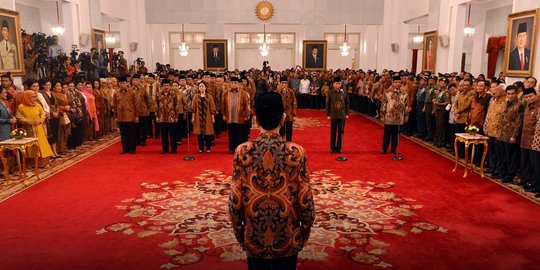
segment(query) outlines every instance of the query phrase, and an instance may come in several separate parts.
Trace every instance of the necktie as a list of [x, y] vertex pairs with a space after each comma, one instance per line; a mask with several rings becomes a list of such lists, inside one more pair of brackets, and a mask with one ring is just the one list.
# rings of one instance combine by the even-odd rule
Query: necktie
[[218, 59], [218, 55], [216, 54], [214, 54], [214, 58], [217, 62]]
[[524, 70], [524, 64], [523, 57], [523, 53], [520, 53], [520, 60], [521, 70]]

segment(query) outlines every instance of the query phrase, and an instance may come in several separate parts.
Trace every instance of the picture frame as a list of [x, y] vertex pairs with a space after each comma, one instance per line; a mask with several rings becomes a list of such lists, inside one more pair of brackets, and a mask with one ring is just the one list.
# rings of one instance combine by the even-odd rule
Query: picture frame
[[91, 32], [92, 38], [92, 47], [97, 49], [98, 53], [101, 52], [102, 49], [106, 49], [107, 48], [106, 44], [105, 35], [105, 31], [103, 30], [92, 28]]
[[325, 70], [327, 65], [327, 40], [303, 40], [303, 59], [302, 61], [304, 70], [309, 71], [316, 71]]
[[424, 39], [422, 47], [422, 72], [428, 72], [435, 73], [436, 65], [437, 52], [438, 42], [438, 30], [426, 32], [424, 34]]
[[203, 57], [204, 69], [210, 71], [223, 71], [227, 70], [228, 66], [228, 44], [226, 39], [203, 39]]
[[0, 25], [1, 29], [0, 34], [0, 73], [4, 74], [8, 72], [12, 75], [21, 76], [25, 75], [23, 51], [23, 46], [21, 32], [20, 16], [18, 12], [4, 9], [0, 9]]
[[524, 11], [508, 15], [507, 28], [507, 34], [504, 58], [504, 66], [503, 68], [505, 76], [514, 77], [527, 77], [532, 76], [534, 69], [534, 61], [538, 29], [539, 9]]

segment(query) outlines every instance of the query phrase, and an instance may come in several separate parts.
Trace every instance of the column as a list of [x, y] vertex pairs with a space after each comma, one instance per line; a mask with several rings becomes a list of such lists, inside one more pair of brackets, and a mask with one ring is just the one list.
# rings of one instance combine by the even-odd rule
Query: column
[[[449, 44], [447, 52], [447, 63], [446, 68], [442, 67], [442, 69], [438, 72], [444, 73], [459, 72], [461, 68], [461, 62], [463, 50], [464, 33], [464, 29], [466, 20], [467, 10], [467, 6], [463, 4], [451, 7], [451, 16], [449, 36]], [[438, 57], [437, 60], [442, 59]]]
[[486, 54], [486, 38], [485, 34], [486, 26], [486, 11], [482, 11], [477, 14], [478, 18], [476, 20], [482, 22], [471, 27], [475, 27], [475, 33], [473, 39], [473, 47], [471, 61], [471, 68], [470, 72], [473, 74], [479, 74], [484, 73], [485, 75], [487, 71], [487, 67], [484, 63], [484, 58]]
[[65, 33], [60, 39], [60, 43], [64, 49], [65, 52], [68, 53], [71, 51], [73, 45], [79, 46], [79, 38], [80, 34], [79, 27], [79, 19], [77, 15], [78, 4], [69, 2], [64, 2], [61, 9], [63, 21], [63, 26], [65, 29]]

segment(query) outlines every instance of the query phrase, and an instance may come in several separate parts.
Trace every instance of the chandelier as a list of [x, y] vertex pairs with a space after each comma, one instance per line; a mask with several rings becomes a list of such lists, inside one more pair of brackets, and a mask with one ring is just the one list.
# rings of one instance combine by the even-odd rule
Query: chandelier
[[179, 47], [179, 51], [181, 56], [187, 56], [189, 53], [189, 48], [186, 43], [185, 41], [184, 34], [184, 24], [182, 24], [182, 41]]
[[263, 42], [261, 46], [259, 48], [261, 55], [261, 56], [265, 57], [269, 55], [269, 49], [270, 49], [266, 41], [266, 38], [265, 25], [263, 25]]
[[116, 41], [115, 37], [111, 34], [110, 23], [108, 26], [108, 33], [105, 39], [106, 40], [106, 44], [109, 48], [113, 46], [113, 45]]
[[59, 9], [59, 5], [58, 1], [56, 1], [56, 5], [57, 21], [57, 26], [53, 27], [52, 26], [52, 31], [53, 35], [55, 35], [59, 36], [63, 35], [65, 31], [64, 27], [61, 26], [60, 22]]
[[420, 35], [420, 26], [418, 26], [417, 35], [413, 37], [413, 42], [414, 44], [418, 44], [423, 43], [424, 38], [423, 35]]
[[350, 47], [347, 42], [347, 28], [345, 24], [344, 39], [342, 45], [340, 47], [340, 54], [343, 56], [348, 56], [349, 54]]
[[467, 26], [464, 30], [464, 35], [467, 37], [471, 37], [473, 36], [475, 32], [475, 28], [471, 27], [470, 26], [470, 20], [471, 8], [471, 4], [469, 4], [468, 13], [468, 17]]

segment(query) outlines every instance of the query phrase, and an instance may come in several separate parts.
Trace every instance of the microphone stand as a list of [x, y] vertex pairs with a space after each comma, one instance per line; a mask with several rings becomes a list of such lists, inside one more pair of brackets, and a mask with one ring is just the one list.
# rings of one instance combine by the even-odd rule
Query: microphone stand
[[186, 157], [182, 158], [186, 161], [191, 161], [195, 160], [195, 157], [191, 156], [190, 153], [190, 126], [189, 124], [190, 116], [189, 114], [190, 110], [188, 107], [186, 114], [187, 114], [186, 116], [187, 140], [187, 148], [188, 152]]
[[[397, 161], [401, 161], [405, 158], [399, 154], [399, 146], [400, 130], [402, 125], [398, 125], [397, 143], [396, 149], [396, 153], [393, 157], [392, 160]], [[405, 105], [403, 111], [403, 116], [404, 120], [405, 120], [406, 107], [406, 104], [403, 105]], [[401, 94], [397, 97], [400, 99], [401, 99]], [[403, 124], [404, 126], [405, 122], [405, 121], [404, 122]]]
[[343, 120], [341, 136], [342, 136], [342, 144], [340, 148], [340, 156], [335, 159], [338, 161], [347, 161], [348, 159], [348, 158], [342, 155], [343, 151], [344, 134], [345, 125], [346, 119], [344, 118]]

